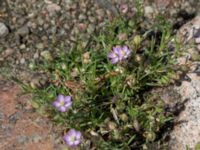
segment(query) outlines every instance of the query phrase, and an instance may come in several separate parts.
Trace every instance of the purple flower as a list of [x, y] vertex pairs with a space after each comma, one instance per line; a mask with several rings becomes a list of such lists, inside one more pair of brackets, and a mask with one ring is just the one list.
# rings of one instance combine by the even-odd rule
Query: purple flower
[[74, 130], [76, 129], [70, 129], [66, 135], [65, 134], [63, 138], [67, 145], [71, 147], [78, 146], [80, 144], [81, 140], [81, 132], [79, 131]]
[[119, 52], [123, 53], [121, 54], [123, 58], [121, 59], [125, 59], [129, 57], [131, 53], [130, 48], [129, 50], [128, 46], [124, 46], [120, 49], [122, 50]]
[[71, 98], [72, 100], [71, 96], [65, 96], [60, 94], [60, 96], [59, 94], [56, 100], [56, 101], [53, 102], [53, 106], [55, 106], [59, 111], [64, 112], [66, 111], [71, 107], [72, 103]]
[[129, 46], [122, 46], [124, 47], [119, 46], [113, 47], [113, 50], [108, 54], [108, 58], [110, 58], [113, 65], [114, 64], [118, 62], [120, 62], [125, 59], [129, 57], [131, 52], [129, 48], [127, 47]]
[[108, 58], [110, 58], [112, 63], [114, 64], [120, 61], [120, 51], [121, 47], [119, 46], [115, 46], [117, 47], [113, 47], [112, 53], [111, 51], [108, 55]]

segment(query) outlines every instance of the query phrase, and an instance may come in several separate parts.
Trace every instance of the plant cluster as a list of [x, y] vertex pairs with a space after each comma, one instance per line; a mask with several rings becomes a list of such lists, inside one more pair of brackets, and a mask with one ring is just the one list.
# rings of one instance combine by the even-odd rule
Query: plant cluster
[[163, 86], [167, 85], [173, 81], [174, 73], [175, 47], [172, 49], [170, 43], [173, 39], [169, 26], [162, 21], [162, 25], [156, 26], [151, 30], [141, 29], [137, 14], [135, 15], [136, 20], [127, 21], [121, 18], [116, 18], [107, 26], [106, 30], [93, 37], [93, 39], [87, 47], [83, 47], [81, 41], [78, 42], [77, 46], [70, 50], [66, 51], [61, 47], [59, 52], [53, 60], [45, 62], [39, 67], [49, 75], [49, 85], [43, 88], [38, 88], [32, 87], [30, 91], [34, 93], [33, 105], [36, 109], [48, 112], [48, 116], [56, 123], [63, 126], [68, 132], [64, 136], [64, 140], [69, 147], [78, 147], [81, 149], [119, 150], [138, 149], [145, 148], [148, 144], [160, 140], [159, 134], [166, 124], [170, 122], [173, 116], [165, 111], [165, 106], [160, 97], [155, 94], [148, 92], [154, 87]]

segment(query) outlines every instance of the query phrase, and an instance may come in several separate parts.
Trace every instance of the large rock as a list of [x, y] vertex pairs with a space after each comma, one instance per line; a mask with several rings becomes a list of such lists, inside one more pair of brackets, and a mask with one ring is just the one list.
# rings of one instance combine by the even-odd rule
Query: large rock
[[184, 81], [180, 87], [176, 87], [176, 90], [181, 94], [182, 100], [187, 99], [188, 99], [188, 101], [185, 105], [185, 110], [181, 112], [178, 118], [179, 124], [175, 126], [173, 132], [172, 130], [170, 144], [171, 150], [185, 150], [187, 146], [193, 149], [196, 144], [200, 141], [200, 107], [200, 77], [193, 73], [192, 73], [188, 75], [191, 79], [191, 82]]
[[190, 46], [191, 48], [191, 44], [196, 44], [192, 46], [195, 47], [196, 47], [199, 52], [200, 52], [200, 16], [198, 16], [191, 21], [184, 25], [179, 31], [177, 35], [177, 36], [179, 40], [180, 41], [186, 46], [189, 48]]
[[189, 67], [188, 73], [186, 75], [188, 79], [187, 81], [182, 81], [182, 84], [179, 86], [174, 86], [172, 90], [176, 91], [180, 96], [180, 101], [183, 101], [188, 100], [185, 104], [185, 108], [179, 115], [177, 119], [177, 121], [182, 123], [175, 126], [173, 131], [172, 131], [170, 136], [171, 136], [169, 144], [171, 150], [184, 150], [188, 147], [192, 149], [194, 149], [195, 145], [199, 142], [200, 142], [200, 73], [200, 62], [198, 58], [200, 57], [198, 46], [199, 46], [198, 38], [200, 38], [200, 16], [198, 16], [191, 21], [183, 26], [179, 31], [177, 35], [178, 38], [181, 43], [184, 47], [185, 51], [182, 57], [178, 59], [179, 66], [180, 65], [184, 65], [188, 67]]
[[33, 111], [29, 101], [30, 96], [22, 94], [21, 89], [15, 84], [5, 80], [0, 77], [0, 104], [1, 102], [0, 109], [0, 139], [1, 137], [0, 144], [0, 150], [7, 150], [16, 149], [21, 150], [25, 149], [32, 150], [54, 150], [55, 141], [54, 138], [56, 136], [52, 129], [52, 124], [46, 119], [40, 117], [37, 113]]

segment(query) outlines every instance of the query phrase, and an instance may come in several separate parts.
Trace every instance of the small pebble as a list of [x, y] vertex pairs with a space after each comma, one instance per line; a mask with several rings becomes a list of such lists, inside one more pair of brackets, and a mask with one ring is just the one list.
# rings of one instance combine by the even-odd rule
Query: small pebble
[[14, 53], [14, 49], [9, 48], [7, 49], [3, 52], [3, 57], [7, 57], [12, 55]]
[[25, 58], [21, 58], [20, 60], [20, 64], [24, 64], [25, 62]]
[[36, 48], [41, 50], [44, 49], [44, 44], [42, 43], [38, 43], [37, 45], [36, 43]]
[[25, 36], [29, 34], [29, 30], [28, 25], [27, 27], [26, 25], [22, 27], [17, 30], [17, 34], [21, 36]]
[[50, 15], [54, 15], [55, 13], [60, 11], [61, 9], [62, 8], [58, 5], [54, 3], [50, 4], [47, 6], [47, 11], [48, 11]]
[[48, 51], [43, 51], [42, 50], [41, 55], [45, 60], [52, 60], [53, 59], [51, 53]]
[[24, 135], [20, 136], [17, 136], [16, 141], [19, 143], [23, 144], [27, 142], [28, 141], [28, 137], [26, 136], [22, 136]]
[[8, 28], [4, 23], [0, 22], [0, 37], [4, 37], [9, 33], [9, 29]]
[[38, 59], [39, 58], [39, 54], [36, 52], [33, 57], [34, 59]]
[[26, 45], [25, 44], [21, 44], [20, 47], [20, 49], [25, 49], [26, 47]]
[[32, 141], [35, 143], [37, 143], [42, 140], [42, 137], [38, 135], [33, 135], [32, 137]]
[[147, 17], [151, 17], [151, 16], [154, 12], [154, 11], [153, 7], [149, 6], [146, 6], [144, 9], [144, 15]]

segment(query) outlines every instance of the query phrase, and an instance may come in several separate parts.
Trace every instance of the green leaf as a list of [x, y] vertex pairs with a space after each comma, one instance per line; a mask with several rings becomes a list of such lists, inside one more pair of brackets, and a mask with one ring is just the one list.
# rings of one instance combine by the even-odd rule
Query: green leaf
[[200, 142], [195, 145], [195, 150], [200, 150]]

